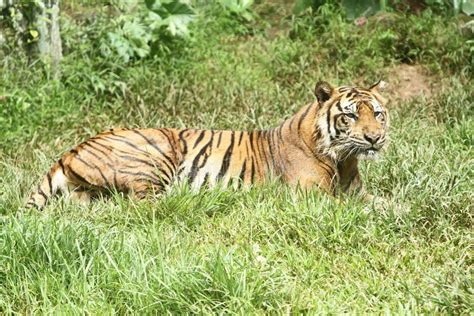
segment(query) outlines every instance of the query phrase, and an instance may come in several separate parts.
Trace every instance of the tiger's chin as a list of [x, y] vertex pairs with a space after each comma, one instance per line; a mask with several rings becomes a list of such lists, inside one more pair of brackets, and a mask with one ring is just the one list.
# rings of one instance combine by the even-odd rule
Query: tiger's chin
[[363, 150], [361, 151], [356, 155], [359, 160], [376, 160], [380, 158], [379, 150], [371, 149], [366, 149], [368, 150]]

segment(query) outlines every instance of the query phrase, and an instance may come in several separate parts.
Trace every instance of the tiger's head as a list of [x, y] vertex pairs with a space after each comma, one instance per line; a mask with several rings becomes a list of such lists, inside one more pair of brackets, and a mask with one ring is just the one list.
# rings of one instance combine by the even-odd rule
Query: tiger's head
[[379, 81], [367, 89], [345, 86], [334, 88], [326, 82], [320, 82], [316, 85], [315, 92], [319, 105], [317, 124], [322, 141], [320, 146], [322, 150], [336, 160], [344, 160], [351, 157], [370, 159], [376, 158], [386, 142], [389, 119], [387, 110], [384, 105], [388, 102], [379, 94], [387, 83]]

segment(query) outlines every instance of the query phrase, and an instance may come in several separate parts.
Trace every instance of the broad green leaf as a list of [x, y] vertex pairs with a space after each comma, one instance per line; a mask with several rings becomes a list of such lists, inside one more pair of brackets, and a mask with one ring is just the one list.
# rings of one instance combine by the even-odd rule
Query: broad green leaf
[[162, 5], [165, 10], [171, 15], [177, 14], [182, 15], [194, 15], [195, 13], [193, 9], [187, 4], [183, 2], [175, 0], [168, 3], [163, 3]]
[[165, 21], [166, 22], [168, 26], [167, 27], [168, 31], [174, 36], [184, 36], [188, 34], [188, 30], [187, 26], [189, 23], [193, 18], [193, 16], [188, 15], [184, 14], [180, 15], [181, 14], [176, 14], [168, 17]]
[[462, 9], [463, 13], [467, 14], [468, 15], [474, 15], [474, 0], [464, 0], [462, 4]]

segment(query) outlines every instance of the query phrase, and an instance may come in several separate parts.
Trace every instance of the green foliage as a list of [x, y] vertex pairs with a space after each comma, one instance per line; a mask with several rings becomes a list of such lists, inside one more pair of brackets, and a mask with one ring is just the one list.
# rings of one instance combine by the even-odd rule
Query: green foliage
[[293, 12], [295, 14], [300, 14], [310, 7], [313, 11], [315, 11], [321, 6], [327, 2], [328, 1], [322, 0], [297, 0], [294, 5]]
[[308, 8], [312, 8], [312, 12], [316, 12], [318, 8], [326, 4], [333, 5], [341, 6], [346, 13], [346, 15], [349, 20], [353, 20], [359, 17], [372, 15], [381, 10], [385, 10], [387, 0], [347, 0], [335, 1], [313, 0], [297, 0], [293, 10], [295, 14], [299, 14]]
[[426, 3], [429, 7], [436, 11], [446, 13], [451, 12], [456, 15], [462, 12], [468, 15], [474, 14], [474, 2], [471, 0], [427, 0]]
[[[379, 61], [383, 65], [388, 65], [395, 60], [399, 62], [410, 63], [422, 62], [427, 63], [436, 63], [436, 67], [441, 66], [446, 69], [462, 71], [466, 73], [472, 73], [471, 53], [468, 45], [460, 35], [455, 23], [450, 18], [436, 15], [429, 11], [425, 11], [419, 16], [409, 14], [395, 13], [380, 14], [369, 19], [365, 25], [359, 26], [345, 21], [340, 8], [332, 5], [325, 5], [319, 8], [318, 15], [307, 14], [298, 19], [294, 20], [290, 35], [295, 38], [300, 38], [306, 40], [317, 38], [316, 45], [321, 42], [321, 48], [318, 52], [322, 59], [334, 58], [345, 60], [347, 64], [352, 64], [351, 69], [347, 69], [347, 73], [355, 73], [360, 66], [368, 71]], [[431, 34], [432, 36], [419, 36], [419, 34]]]
[[[409, 9], [410, 5], [404, 2], [406, 1], [396, 0], [392, 1], [384, 0], [347, 0], [335, 1], [313, 0], [296, 0], [293, 12], [299, 14], [311, 7], [314, 13], [320, 7], [325, 4], [333, 4], [340, 5], [344, 10], [348, 19], [353, 20], [359, 17], [368, 16], [375, 14], [380, 11], [385, 11], [387, 8], [394, 7], [401, 4]], [[422, 7], [427, 6], [431, 9], [439, 13], [441, 12], [445, 14], [449, 12], [453, 12], [456, 15], [462, 12], [468, 15], [474, 14], [474, 1], [470, 0], [428, 0], [417, 4]]]
[[[195, 13], [189, 5], [179, 0], [169, 0], [165, 1], [151, 0], [147, 0], [145, 9], [139, 3], [134, 10], [121, 13], [108, 28], [100, 46], [101, 51], [104, 56], [108, 56], [115, 53], [125, 62], [135, 58], [143, 58], [157, 52], [155, 50], [165, 48], [168, 42], [174, 37], [185, 37], [188, 33], [188, 24], [193, 20]], [[122, 8], [127, 7], [122, 4]]]
[[254, 3], [254, 0], [219, 0], [219, 2], [227, 12], [236, 16], [239, 18], [249, 22], [255, 19], [255, 15], [251, 8]]

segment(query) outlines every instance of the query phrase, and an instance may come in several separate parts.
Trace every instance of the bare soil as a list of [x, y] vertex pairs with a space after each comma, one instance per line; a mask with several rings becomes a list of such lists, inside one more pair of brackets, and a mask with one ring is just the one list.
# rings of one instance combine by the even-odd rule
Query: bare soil
[[405, 101], [417, 97], [431, 97], [436, 89], [433, 77], [428, 75], [421, 66], [417, 65], [400, 64], [392, 68], [389, 72], [389, 85], [387, 88], [389, 94], [394, 96], [394, 99]]

